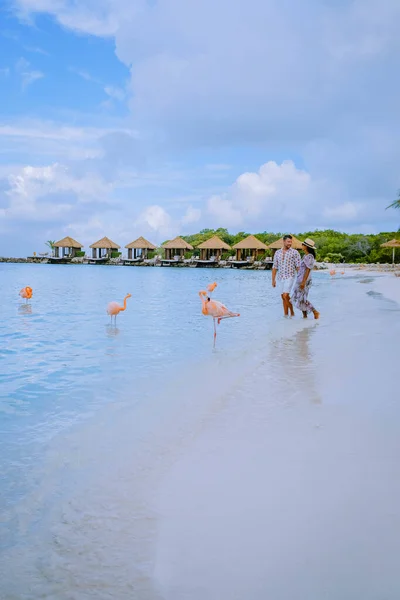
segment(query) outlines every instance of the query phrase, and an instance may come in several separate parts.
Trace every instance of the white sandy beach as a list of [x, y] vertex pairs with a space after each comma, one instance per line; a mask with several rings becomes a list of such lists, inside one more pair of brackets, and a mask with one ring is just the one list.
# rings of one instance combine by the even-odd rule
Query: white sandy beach
[[[398, 268], [394, 269], [386, 267], [385, 269], [378, 267], [372, 268], [367, 266], [362, 268], [356, 265], [348, 266], [342, 270], [341, 268], [336, 268], [336, 273], [335, 277], [339, 278], [344, 276], [347, 277], [354, 277], [355, 275], [370, 276], [374, 278], [373, 289], [387, 298], [396, 302], [400, 303], [400, 269]], [[328, 269], [319, 272], [324, 273], [327, 277], [331, 277], [329, 273], [330, 269], [335, 267], [335, 265], [330, 265]]]
[[[378, 343], [387, 344], [393, 332], [381, 328], [388, 319], [372, 321], [367, 317], [355, 328], [345, 326], [346, 312], [367, 307], [366, 297], [359, 296], [360, 289], [379, 292], [386, 298], [399, 301], [400, 279], [385, 275], [369, 283], [353, 283], [354, 297], [342, 298], [343, 304], [318, 324], [311, 322], [290, 341], [277, 346], [267, 359], [271, 370], [260, 367], [228, 400], [228, 407], [177, 462], [165, 478], [157, 499], [159, 526], [155, 574], [161, 597], [167, 600], [245, 600], [312, 600], [397, 599], [400, 593], [397, 557], [400, 552], [400, 483], [396, 475], [400, 444], [397, 425], [391, 421], [397, 374], [387, 346], [385, 351]], [[398, 312], [392, 311], [393, 327], [399, 329]], [[385, 364], [385, 378], [378, 376]]]
[[380, 277], [377, 277], [374, 283], [374, 289], [381, 294], [387, 298], [392, 300], [400, 304], [400, 277], [396, 277], [388, 274]]

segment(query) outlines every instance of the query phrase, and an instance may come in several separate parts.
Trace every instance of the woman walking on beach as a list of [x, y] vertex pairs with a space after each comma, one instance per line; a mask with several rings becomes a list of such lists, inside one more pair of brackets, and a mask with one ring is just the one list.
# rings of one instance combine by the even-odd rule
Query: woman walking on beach
[[303, 318], [307, 318], [309, 312], [313, 312], [315, 320], [319, 318], [320, 314], [311, 303], [308, 299], [308, 295], [312, 284], [312, 272], [315, 262], [315, 244], [313, 240], [307, 238], [302, 245], [305, 255], [301, 262], [294, 290], [292, 296], [292, 300], [300, 311], [301, 310], [303, 314]]

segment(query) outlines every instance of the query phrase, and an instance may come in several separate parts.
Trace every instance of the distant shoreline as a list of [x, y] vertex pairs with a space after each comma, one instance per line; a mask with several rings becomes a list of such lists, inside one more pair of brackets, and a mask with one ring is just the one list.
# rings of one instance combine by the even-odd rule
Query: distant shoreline
[[[223, 268], [231, 268], [243, 270], [271, 270], [272, 266], [272, 261], [265, 262], [257, 261], [253, 263], [247, 263], [244, 260], [242, 264], [221, 260], [219, 263], [205, 264], [197, 264], [197, 261], [180, 261], [146, 260], [129, 264], [128, 265], [126, 260], [117, 258], [98, 263], [105, 266], [158, 267], [191, 268], [210, 268], [214, 269]], [[316, 270], [327, 271], [335, 268], [339, 276], [343, 270], [360, 271], [366, 273], [371, 271], [371, 274], [390, 273], [400, 277], [400, 264], [393, 265], [388, 263], [349, 263], [337, 264], [318, 262], [316, 264]], [[26, 258], [10, 257], [0, 257], [0, 264], [55, 264], [50, 262], [49, 257], [30, 257]], [[64, 262], [60, 261], [60, 264], [69, 265], [89, 265], [90, 259], [84, 258], [76, 258], [68, 262]]]

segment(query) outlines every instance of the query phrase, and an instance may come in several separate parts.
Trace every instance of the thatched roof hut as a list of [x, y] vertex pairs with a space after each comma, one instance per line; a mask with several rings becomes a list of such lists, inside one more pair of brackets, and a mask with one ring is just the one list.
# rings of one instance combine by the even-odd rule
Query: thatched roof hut
[[236, 250], [236, 261], [245, 260], [250, 254], [255, 260], [259, 254], [264, 253], [268, 249], [267, 245], [262, 242], [257, 238], [253, 235], [250, 235], [236, 244], [232, 248]]
[[178, 256], [182, 258], [187, 250], [188, 251], [193, 250], [193, 246], [191, 245], [182, 238], [178, 236], [172, 240], [165, 242], [162, 246], [165, 251], [165, 260], [172, 260], [174, 256]]
[[[280, 239], [268, 245], [268, 249], [270, 249], [274, 251], [283, 247], [283, 237], [280, 238]], [[292, 235], [292, 248], [299, 250], [303, 249], [302, 248], [302, 242]]]
[[[92, 259], [100, 258], [98, 259], [105, 258], [111, 258], [111, 252], [117, 252], [120, 248], [120, 246], [111, 240], [107, 237], [103, 237], [103, 238], [99, 240], [90, 246], [92, 250]], [[96, 256], [96, 250], [98, 250], [98, 256]]]
[[83, 245], [71, 237], [67, 236], [62, 239], [54, 243], [54, 255], [56, 258], [60, 258], [59, 250], [61, 247], [62, 251], [62, 258], [71, 258], [75, 256], [77, 251], [81, 252]]
[[392, 248], [392, 264], [394, 264], [395, 260], [395, 252], [396, 248], [400, 248], [400, 240], [394, 239], [388, 242], [381, 244], [381, 247], [386, 248]]
[[197, 247], [200, 251], [200, 260], [209, 260], [212, 255], [218, 260], [220, 259], [223, 250], [227, 251], [231, 250], [231, 247], [221, 239], [215, 235], [198, 245]]
[[126, 245], [125, 248], [128, 249], [128, 260], [140, 258], [147, 258], [148, 254], [148, 251], [156, 250], [156, 246], [141, 236], [129, 244]]

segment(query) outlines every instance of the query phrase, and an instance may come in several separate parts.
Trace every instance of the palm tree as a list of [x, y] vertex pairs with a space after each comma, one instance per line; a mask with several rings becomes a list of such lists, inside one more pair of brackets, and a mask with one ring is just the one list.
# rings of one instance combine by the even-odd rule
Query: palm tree
[[387, 209], [390, 208], [395, 208], [400, 209], [400, 190], [398, 190], [398, 199], [396, 200], [387, 207]]
[[46, 242], [46, 246], [47, 246], [51, 249], [52, 255], [53, 257], [54, 253], [54, 247], [55, 241], [52, 241], [50, 240]]

